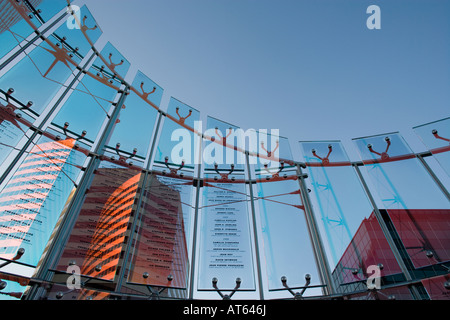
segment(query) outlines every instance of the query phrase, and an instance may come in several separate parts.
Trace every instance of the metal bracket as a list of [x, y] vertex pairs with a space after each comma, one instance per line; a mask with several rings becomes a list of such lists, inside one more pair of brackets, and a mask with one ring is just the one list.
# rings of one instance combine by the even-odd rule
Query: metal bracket
[[302, 289], [301, 292], [294, 292], [293, 289], [288, 286], [287, 282], [287, 278], [286, 276], [282, 276], [281, 279], [281, 281], [283, 285], [286, 289], [288, 291], [293, 295], [293, 300], [304, 300], [303, 295], [306, 290], [309, 286], [311, 282], [311, 276], [310, 274], [306, 274], [305, 277], [306, 282], [304, 286], [300, 289]]
[[314, 156], [315, 157], [321, 160], [323, 165], [328, 165], [330, 161], [329, 162], [329, 157], [332, 151], [333, 151], [331, 143], [330, 145], [329, 143], [328, 148], [329, 150], [327, 156], [323, 158], [317, 155], [315, 149], [312, 149], [311, 151]]
[[[164, 161], [165, 166], [169, 169], [169, 173], [175, 175], [177, 175], [179, 170], [180, 170], [184, 167], [185, 163], [185, 162], [183, 159], [182, 161], [178, 168], [171, 168], [169, 164], [169, 158], [167, 155], [165, 158], [165, 163]], [[166, 171], [161, 172], [164, 174], [166, 174]], [[181, 178], [183, 175], [183, 173], [180, 173]]]
[[[126, 161], [131, 159], [136, 156], [137, 152], [137, 148], [134, 148], [132, 154], [130, 154], [126, 156], [120, 153], [120, 143], [117, 143], [116, 146], [115, 150], [117, 155], [119, 156], [119, 161], [121, 161], [126, 162]], [[134, 163], [131, 161], [130, 160], [129, 165], [131, 165]]]
[[23, 248], [19, 248], [15, 256], [10, 260], [5, 262], [0, 265], [0, 269], [10, 264], [15, 261], [19, 260], [23, 255], [25, 253], [25, 249]]
[[224, 181], [225, 180], [229, 180], [233, 181], [235, 180], [234, 177], [230, 178], [229, 179], [229, 175], [233, 173], [234, 171], [234, 164], [231, 164], [230, 167], [230, 171], [227, 173], [221, 173], [218, 168], [218, 164], [214, 164], [214, 169], [217, 174], [219, 174], [221, 178], [219, 179], [218, 177], [214, 177], [214, 180], [220, 180]]
[[[149, 290], [150, 294], [148, 297], [149, 300], [160, 300], [160, 294], [165, 291], [169, 287], [158, 287], [158, 289], [154, 288], [154, 286], [148, 285], [146, 285], [147, 289]], [[148, 272], [144, 272], [143, 274], [143, 278], [146, 279], [148, 278], [149, 274]], [[168, 275], [167, 279], [170, 283], [173, 279], [173, 277], [172, 275]]]
[[214, 277], [212, 280], [212, 285], [213, 287], [223, 300], [231, 300], [231, 298], [234, 294], [240, 287], [241, 282], [242, 282], [240, 278], [236, 278], [236, 285], [234, 289], [228, 294], [224, 294], [217, 286], [218, 279]]
[[389, 137], [385, 137], [385, 140], [387, 144], [386, 150], [384, 152], [380, 153], [374, 150], [373, 149], [371, 144], [368, 144], [367, 147], [371, 153], [373, 153], [379, 155], [381, 158], [381, 160], [385, 160], [389, 159], [389, 154], [387, 153], [389, 149], [391, 144], [390, 139]]

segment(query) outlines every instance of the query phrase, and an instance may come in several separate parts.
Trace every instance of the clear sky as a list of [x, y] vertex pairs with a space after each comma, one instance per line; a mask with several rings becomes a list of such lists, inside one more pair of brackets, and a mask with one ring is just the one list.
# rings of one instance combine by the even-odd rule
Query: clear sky
[[[351, 138], [400, 131], [417, 153], [423, 149], [412, 130], [414, 126], [448, 117], [450, 108], [450, 0], [401, 0], [391, 1], [369, 0], [167, 0], [75, 0], [74, 4], [86, 4], [104, 32], [102, 41], [110, 41], [131, 62], [130, 77], [139, 69], [166, 90], [161, 107], [166, 109], [170, 95], [199, 110], [203, 120], [209, 115], [245, 129], [280, 129], [280, 135], [289, 137], [294, 155], [299, 153], [298, 140], [342, 140], [351, 158], [359, 161]], [[381, 8], [381, 30], [370, 30], [366, 27], [367, 7], [374, 4]]]

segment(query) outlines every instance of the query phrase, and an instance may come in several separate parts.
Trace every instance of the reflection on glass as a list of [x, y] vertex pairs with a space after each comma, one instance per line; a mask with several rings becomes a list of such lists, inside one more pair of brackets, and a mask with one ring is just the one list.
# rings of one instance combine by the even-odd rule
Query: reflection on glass
[[[72, 131], [79, 132], [87, 131], [86, 138], [92, 141], [95, 140], [108, 114], [111, 105], [118, 92], [121, 82], [104, 67], [99, 67], [103, 61], [98, 57], [87, 73], [78, 84], [73, 92], [64, 104], [53, 121], [54, 124], [61, 126], [68, 122]], [[110, 52], [114, 52], [114, 56], [118, 55], [109, 43], [102, 51], [101, 56], [109, 55]]]
[[13, 102], [6, 92], [5, 99], [0, 98], [0, 165], [2, 164], [10, 153], [15, 148], [17, 144], [31, 126], [35, 119], [25, 111], [26, 107]]
[[145, 187], [141, 202], [140, 218], [136, 232], [136, 238], [133, 245], [133, 254], [130, 273], [128, 277], [129, 282], [165, 287], [186, 288], [189, 262], [188, 249], [189, 224], [191, 211], [192, 193], [192, 180], [188, 178], [176, 178], [159, 175], [152, 175]]
[[[45, 291], [44, 295], [41, 300], [61, 300], [65, 301], [70, 300], [110, 300], [111, 294], [107, 289], [99, 288], [101, 289], [92, 290], [81, 288], [72, 290], [68, 290], [67, 285], [64, 280], [64, 284], [58, 284], [56, 280], [55, 283]], [[82, 277], [80, 282], [90, 281]]]
[[245, 182], [245, 158], [242, 153], [232, 148], [240, 142], [236, 132], [239, 128], [208, 116], [205, 134], [205, 146], [203, 155], [204, 167], [204, 184], [202, 190], [202, 204], [199, 209], [201, 218], [200, 227], [201, 232], [199, 244], [199, 249], [202, 253], [199, 258], [198, 285], [199, 290], [213, 290], [212, 279], [216, 278], [220, 289], [233, 289], [236, 285], [236, 278], [241, 279], [240, 290], [255, 290], [256, 286], [253, 265], [253, 253], [251, 239], [249, 201], [248, 191]]
[[134, 202], [141, 176], [141, 171], [123, 166], [117, 161], [105, 159], [97, 170], [86, 195], [75, 225], [59, 262], [57, 269], [66, 272], [68, 266], [74, 263], [80, 267], [81, 274], [106, 280], [114, 280], [121, 255], [126, 240], [125, 235], [128, 229]]
[[[313, 200], [314, 210], [322, 237], [333, 278], [339, 291], [354, 291], [359, 286], [363, 291], [366, 287], [366, 279], [373, 273], [368, 270], [370, 266], [383, 265], [381, 276], [393, 275], [401, 273], [400, 268], [379, 225], [372, 208], [353, 169], [344, 149], [339, 141], [331, 141], [327, 142], [301, 142], [300, 144], [309, 175], [308, 183], [312, 191], [310, 195]], [[342, 284], [353, 284], [353, 287], [343, 287]]]
[[422, 280], [421, 282], [424, 286], [431, 300], [448, 300], [448, 290], [446, 287], [446, 283], [448, 287], [448, 284], [450, 280], [450, 275], [447, 274], [447, 275], [435, 277], [427, 279]]
[[[39, 114], [46, 108], [48, 104], [58, 92], [79, 63], [82, 56], [86, 54], [90, 47], [89, 43], [85, 38], [81, 31], [77, 29], [70, 30], [63, 24], [53, 35], [43, 41], [23, 59], [16, 64], [0, 78], [0, 89], [6, 92], [11, 88], [14, 89], [14, 97], [26, 105], [30, 101], [33, 103], [30, 109]], [[101, 31], [97, 30], [93, 36], [94, 41], [99, 38]], [[62, 33], [67, 34], [65, 37], [57, 35]], [[82, 12], [88, 10], [83, 7]]]
[[7, 54], [11, 50], [31, 34], [36, 29], [46, 22], [67, 5], [67, 0], [29, 0], [25, 5], [25, 1], [14, 1], [4, 0], [0, 2], [0, 42], [2, 45], [0, 48], [0, 58]]
[[[262, 259], [265, 263], [266, 275], [269, 291], [283, 288], [284, 284], [281, 278], [286, 279], [286, 284], [290, 287], [300, 287], [305, 285], [305, 276], [310, 275], [311, 286], [321, 285], [318, 274], [309, 234], [305, 218], [304, 207], [301, 200], [301, 194], [296, 167], [292, 165], [292, 156], [288, 139], [271, 134], [266, 137], [259, 135], [258, 144], [265, 147], [260, 153], [255, 166], [256, 182], [256, 205], [259, 215], [261, 239], [263, 244], [259, 247], [263, 249]], [[305, 290], [304, 295], [320, 295], [322, 291], [316, 287]], [[275, 150], [279, 150], [279, 159], [271, 159]]]
[[387, 210], [389, 222], [395, 226], [395, 231], [403, 242], [404, 248], [413, 264], [417, 268], [450, 260], [450, 251], [447, 244], [450, 240], [450, 229], [448, 225], [449, 202], [426, 171], [412, 153], [409, 147], [398, 133], [355, 139], [355, 141], [372, 183], [375, 192], [381, 201], [378, 206]]
[[[157, 110], [150, 105], [134, 91], [132, 90], [126, 99], [126, 101], [121, 111], [108, 145], [114, 147], [120, 144], [120, 150], [131, 153], [132, 152], [141, 157], [146, 157], [152, 136], [153, 130], [157, 115]], [[132, 84], [133, 88], [142, 87], [145, 92], [145, 86], [153, 87], [151, 97], [155, 104], [158, 105], [162, 95], [163, 90], [139, 71]]]
[[199, 141], [198, 137], [194, 132], [194, 123], [198, 121], [200, 116], [198, 111], [175, 98], [171, 98], [168, 107], [167, 113], [161, 133], [161, 137], [155, 152], [155, 163], [165, 165], [166, 163], [172, 166], [181, 166], [188, 168], [194, 168], [198, 151], [198, 147]]
[[14, 174], [0, 194], [0, 256], [9, 259], [13, 258], [19, 248], [24, 248], [25, 252], [20, 261], [35, 266], [38, 262], [56, 223], [71, 193], [74, 189], [75, 181], [80, 171], [80, 167], [86, 157], [74, 148], [76, 141], [70, 138], [58, 141], [51, 133], [47, 137], [42, 137], [36, 144]]
[[227, 178], [219, 178], [214, 174], [206, 174], [202, 192], [203, 204], [200, 209], [202, 220], [201, 224], [199, 269], [198, 273], [199, 277], [198, 290], [205, 290], [212, 289], [212, 279], [217, 278], [219, 288], [232, 290], [236, 285], [236, 279], [240, 278], [242, 282], [239, 289], [255, 290], [255, 277], [253, 273], [253, 265], [252, 248], [250, 238], [250, 228], [248, 204], [249, 199], [243, 177], [243, 172], [235, 172]]
[[[0, 272], [0, 281], [3, 281], [6, 285], [6, 287], [2, 289], [1, 294], [1, 300], [20, 300], [24, 293], [26, 289], [29, 282], [29, 279], [18, 276]], [[0, 264], [5, 261], [0, 260]]]
[[421, 139], [433, 156], [447, 173], [450, 177], [450, 118], [446, 118], [441, 120], [419, 126], [415, 127], [414, 129], [416, 133]]

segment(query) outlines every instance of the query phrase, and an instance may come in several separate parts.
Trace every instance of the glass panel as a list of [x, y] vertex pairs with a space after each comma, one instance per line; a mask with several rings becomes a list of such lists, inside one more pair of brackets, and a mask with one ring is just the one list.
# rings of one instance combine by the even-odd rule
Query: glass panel
[[160, 140], [155, 151], [155, 163], [159, 165], [163, 165], [180, 166], [183, 162], [183, 167], [193, 169], [195, 161], [194, 153], [199, 151], [197, 146], [199, 142], [198, 136], [194, 134], [194, 125], [199, 119], [200, 115], [198, 111], [175, 98], [171, 97], [169, 104], [167, 113], [161, 133]]
[[375, 193], [379, 198], [379, 207], [386, 209], [388, 215], [386, 223], [394, 226], [393, 234], [394, 238], [400, 238], [403, 244], [401, 249], [407, 254], [414, 267], [418, 268], [450, 260], [450, 252], [448, 245], [450, 240], [449, 207], [449, 202], [423, 167], [399, 134], [395, 133], [364, 138], [354, 139], [370, 178]]
[[212, 117], [207, 117], [207, 129], [205, 132], [205, 147], [203, 153], [203, 160], [205, 169], [214, 171], [218, 170], [220, 172], [229, 172], [232, 165], [235, 171], [243, 171], [245, 167], [245, 157], [243, 152], [235, 150], [235, 147], [239, 147], [242, 146], [242, 129]]
[[25, 252], [20, 261], [30, 265], [36, 266], [40, 258], [59, 217], [75, 186], [75, 182], [81, 170], [81, 166], [86, 158], [79, 143], [73, 138], [57, 139], [53, 132], [46, 132], [35, 145], [1, 192], [0, 197], [0, 257], [12, 259], [19, 248], [24, 248]]
[[104, 159], [95, 173], [82, 205], [75, 224], [56, 269], [65, 273], [69, 265], [74, 263], [80, 267], [80, 274], [105, 280], [114, 280], [121, 258], [121, 254], [127, 241], [126, 233], [129, 232], [130, 219], [132, 218], [132, 211], [141, 177], [141, 170], [130, 166], [124, 166], [120, 160], [111, 159], [114, 154], [109, 154]]
[[[32, 1], [28, 0], [29, 3], [33, 4], [33, 5], [40, 20], [47, 21], [51, 19], [54, 15], [60, 12], [63, 8], [68, 6], [68, 2], [72, 3], [72, 0], [68, 1], [69, 0], [34, 0]], [[33, 2], [37, 2], [34, 6]]]
[[205, 162], [204, 183], [202, 191], [201, 220], [201, 231], [199, 245], [200, 253], [198, 275], [198, 290], [213, 290], [212, 279], [217, 278], [219, 288], [231, 290], [236, 286], [236, 279], [240, 278], [242, 282], [240, 286], [241, 290], [255, 290], [255, 276], [253, 271], [254, 265], [252, 249], [250, 223], [249, 199], [245, 182], [245, 173], [244, 168], [245, 158], [232, 148], [236, 145], [234, 133], [236, 127], [208, 116], [206, 137], [214, 137], [214, 141], [206, 140], [203, 158]]
[[[1, 290], [0, 293], [1, 300], [20, 300], [24, 293], [26, 289], [29, 282], [28, 278], [21, 277], [16, 275], [0, 272], [0, 281], [6, 282], [6, 287]], [[4, 262], [0, 259], [0, 264]]]
[[[67, 0], [31, 0], [27, 1], [31, 8], [28, 8], [24, 1], [17, 2], [19, 1], [2, 0], [0, 3], [0, 42], [2, 45], [0, 48], [0, 59], [26, 38], [30, 35], [46, 21], [47, 21], [64, 8], [67, 4]], [[30, 20], [29, 16], [30, 14], [32, 18]]]
[[411, 292], [408, 286], [401, 286], [380, 290], [376, 290], [356, 293], [345, 296], [345, 299], [352, 300], [415, 300], [411, 293]]
[[[63, 24], [54, 34], [42, 42], [23, 59], [15, 65], [0, 78], [0, 89], [6, 92], [12, 87], [14, 90], [14, 97], [26, 105], [30, 101], [34, 102], [30, 108], [35, 113], [40, 114], [63, 86], [83, 57], [90, 49], [90, 44], [85, 38], [83, 34], [80, 30], [74, 29], [70, 30]], [[84, 6], [81, 13], [85, 14], [89, 21], [94, 20]], [[95, 41], [101, 35], [101, 30], [95, 30], [92, 37]], [[65, 37], [61, 34], [67, 34]]]
[[26, 107], [15, 101], [6, 94], [2, 97], [0, 97], [0, 165], [4, 163], [5, 160], [13, 149], [14, 150], [21, 139], [24, 136], [35, 120], [35, 118], [29, 115], [26, 111]]
[[449, 290], [448, 288], [450, 284], [450, 275], [446, 275], [444, 276], [440, 276], [427, 279], [421, 281], [425, 288], [431, 300], [450, 300]]
[[[311, 190], [310, 194], [319, 228], [336, 287], [339, 292], [348, 292], [367, 289], [366, 280], [372, 274], [368, 267], [384, 266], [380, 271], [382, 277], [397, 275], [398, 280], [404, 280], [401, 270], [377, 220], [376, 216], [342, 145], [339, 141], [321, 141], [319, 142], [301, 142], [300, 144], [309, 176], [307, 183]], [[392, 282], [397, 277], [389, 277], [382, 280]]]
[[[121, 81], [111, 75], [110, 70], [101, 67], [102, 59], [98, 57], [87, 73], [76, 86], [74, 91], [64, 104], [54, 119], [53, 124], [63, 127], [67, 122], [71, 130], [75, 132], [80, 132], [87, 131], [85, 138], [94, 142], [110, 110], [111, 105], [116, 97], [121, 84]], [[110, 52], [114, 52], [115, 58], [119, 55], [109, 43], [101, 52], [102, 55], [109, 55]], [[118, 59], [123, 60], [120, 55]]]
[[414, 130], [421, 139], [433, 156], [447, 173], [450, 177], [450, 118], [446, 118], [441, 120], [419, 126], [415, 127]]
[[149, 181], [145, 185], [140, 207], [140, 217], [136, 231], [136, 238], [133, 242], [133, 256], [131, 260], [130, 272], [128, 276], [128, 281], [134, 283], [165, 287], [186, 288], [187, 282], [189, 262], [188, 243], [191, 232], [190, 223], [193, 214], [195, 199], [192, 177], [183, 174], [183, 177], [177, 177], [155, 174], [149, 177]]
[[[171, 97], [167, 114], [163, 124], [158, 146], [155, 150], [155, 158], [152, 169], [152, 173], [145, 185], [140, 201], [139, 219], [136, 231], [137, 238], [133, 243], [133, 253], [127, 282], [132, 283], [175, 288], [186, 288], [189, 266], [190, 239], [192, 232], [191, 222], [194, 214], [195, 206], [194, 167], [192, 160], [194, 156], [193, 149], [193, 124], [199, 117], [198, 111]], [[141, 82], [139, 94], [154, 106], [159, 104], [162, 90], [147, 78]], [[176, 148], [176, 143], [172, 139], [172, 133], [178, 131], [182, 140], [178, 144], [181, 148], [176, 152], [171, 151]], [[150, 92], [149, 97], [145, 92]], [[185, 293], [174, 293], [185, 295]]]
[[282, 277], [286, 279], [286, 285], [292, 288], [305, 286], [306, 280], [306, 275], [310, 275], [310, 285], [315, 287], [306, 290], [303, 295], [321, 295], [322, 291], [317, 286], [321, 285], [310, 238], [305, 218], [304, 207], [301, 200], [301, 193], [297, 175], [297, 168], [292, 165], [292, 156], [288, 139], [272, 134], [263, 134], [258, 134], [259, 157], [255, 166], [257, 199], [256, 203], [259, 213], [260, 229], [263, 245], [259, 247], [264, 249], [262, 254], [266, 270], [269, 291], [282, 289], [284, 285]]
[[[111, 293], [106, 290], [98, 289], [84, 289], [86, 288], [74, 289], [72, 290], [67, 288], [67, 276], [61, 277], [61, 281], [58, 283], [57, 279], [52, 279], [51, 285], [48, 285], [46, 289], [43, 297], [40, 298], [43, 300], [95, 300], [110, 300]], [[89, 282], [89, 278], [80, 277], [80, 282]]]
[[[151, 106], [134, 91], [132, 89], [127, 98], [108, 144], [110, 146], [116, 148], [118, 142], [120, 144], [119, 149], [130, 156], [134, 154], [138, 157], [144, 158], [147, 154], [149, 149], [152, 136], [153, 128], [158, 113], [156, 109]], [[136, 76], [132, 85], [134, 89], [142, 86], [144, 93], [146, 88], [143, 85], [156, 89], [151, 95], [155, 104], [159, 104], [163, 90], [143, 74], [139, 72]], [[153, 95], [160, 97], [155, 99]]]

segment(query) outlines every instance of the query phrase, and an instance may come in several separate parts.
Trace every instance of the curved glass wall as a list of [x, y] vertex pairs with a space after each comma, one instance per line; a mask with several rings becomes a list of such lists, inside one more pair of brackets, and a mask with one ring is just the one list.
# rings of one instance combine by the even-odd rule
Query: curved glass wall
[[[197, 299], [332, 299], [373, 300], [448, 299], [447, 285], [450, 268], [449, 194], [448, 189], [450, 125], [447, 118], [413, 128], [429, 151], [414, 154], [400, 134], [392, 133], [353, 139], [362, 161], [350, 160], [340, 141], [303, 141], [298, 145], [302, 158], [293, 157], [289, 141], [274, 130], [244, 130], [209, 115], [204, 125], [198, 110], [171, 96], [163, 112], [164, 89], [139, 70], [130, 84], [125, 80], [131, 65], [109, 41], [101, 48], [95, 45], [102, 33], [87, 7], [70, 6], [70, 1], [31, 0], [23, 1], [1, 0], [0, 5], [0, 212], [0, 299], [100, 300]], [[436, 170], [435, 159], [444, 170]]]
[[242, 152], [233, 148], [238, 145], [240, 137], [236, 134], [239, 128], [214, 118], [208, 117], [204, 135], [204, 147], [202, 155], [203, 163], [203, 186], [201, 190], [201, 204], [198, 209], [200, 218], [199, 229], [200, 234], [198, 248], [199, 252], [197, 290], [212, 291], [215, 287], [221, 290], [233, 290], [239, 282], [239, 290], [250, 291], [255, 291], [257, 286], [256, 274], [254, 270], [254, 262], [251, 225], [250, 200], [245, 182], [246, 178], [245, 159]]
[[433, 156], [439, 163], [447, 173], [450, 177], [450, 118], [440, 120], [415, 127], [414, 130], [421, 139]]
[[255, 202], [260, 224], [259, 229], [262, 243], [260, 247], [264, 249], [262, 259], [266, 270], [265, 275], [268, 291], [272, 293], [290, 288], [303, 288], [307, 282], [310, 287], [303, 294], [307, 296], [322, 294], [321, 285], [323, 284], [319, 275], [314, 254], [309, 227], [306, 220], [305, 207], [303, 202], [298, 169], [294, 163], [288, 140], [275, 134], [269, 134], [265, 132], [258, 132], [257, 139], [258, 153], [257, 160], [254, 166], [255, 178]]
[[377, 212], [372, 206], [346, 153], [340, 141], [318, 141], [316, 142], [301, 142], [300, 144], [309, 175], [308, 184], [310, 186], [316, 217], [326, 250], [328, 260], [336, 286], [337, 292], [348, 292], [365, 289], [368, 277], [373, 273], [369, 269], [379, 268], [385, 282], [405, 280], [401, 269], [379, 224]]
[[[39, 41], [35, 41], [28, 50], [25, 57], [20, 60], [4, 73], [0, 74], [1, 110], [0, 120], [5, 130], [1, 132], [2, 138], [0, 162], [6, 169], [23, 146], [27, 145], [25, 141], [35, 139], [35, 134], [28, 129], [35, 127], [41, 129], [46, 125], [46, 120], [53, 115], [62, 98], [67, 95], [70, 86], [80, 75], [85, 62], [84, 58], [91, 48], [90, 43], [95, 42], [102, 32], [97, 28], [85, 32], [91, 36], [92, 40], [87, 40], [81, 29], [69, 30], [64, 23], [49, 35], [41, 35]], [[79, 12], [86, 17], [85, 21], [95, 24], [94, 20], [86, 7], [82, 7]], [[59, 126], [64, 127], [65, 120]]]
[[449, 260], [449, 250], [448, 246], [450, 231], [446, 223], [450, 209], [449, 200], [419, 161], [401, 136], [397, 133], [354, 139], [375, 191], [379, 199], [378, 206], [386, 212], [384, 219], [403, 244], [401, 248], [406, 254], [404, 260], [411, 270], [419, 270], [424, 267], [443, 263]]
[[20, 1], [2, 0], [0, 3], [0, 41], [2, 45], [0, 49], [0, 58], [2, 58], [32, 34], [34, 30], [38, 29], [66, 6], [67, 6], [67, 0], [36, 0]]

